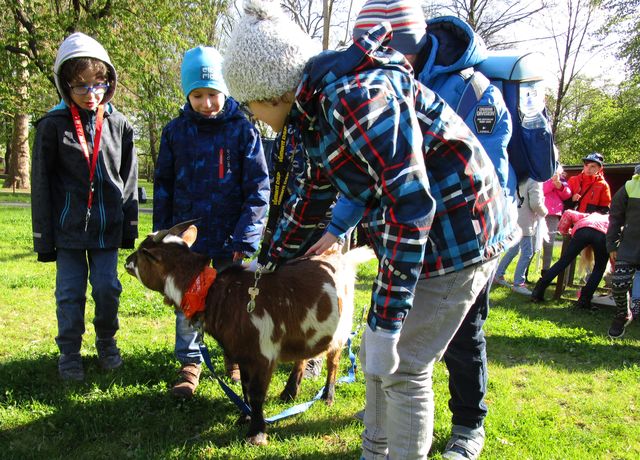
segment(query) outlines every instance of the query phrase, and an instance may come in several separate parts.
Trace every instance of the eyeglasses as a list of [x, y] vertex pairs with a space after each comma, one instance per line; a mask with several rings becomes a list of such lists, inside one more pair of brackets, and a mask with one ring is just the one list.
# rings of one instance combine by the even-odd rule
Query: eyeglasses
[[100, 83], [92, 86], [87, 86], [83, 85], [75, 86], [69, 85], [71, 92], [75, 95], [81, 96], [86, 95], [90, 92], [92, 92], [97, 95], [105, 94], [110, 85], [107, 83]]

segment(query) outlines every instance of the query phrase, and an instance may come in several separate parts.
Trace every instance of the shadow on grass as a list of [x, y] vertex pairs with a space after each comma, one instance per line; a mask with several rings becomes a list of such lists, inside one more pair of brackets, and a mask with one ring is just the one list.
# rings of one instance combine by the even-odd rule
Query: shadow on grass
[[[640, 325], [633, 323], [628, 327], [625, 339], [631, 338], [632, 341], [625, 340], [615, 341], [608, 338], [607, 332], [614, 314], [614, 309], [605, 307], [594, 312], [575, 308], [571, 299], [563, 299], [558, 301], [548, 300], [542, 303], [531, 303], [528, 298], [515, 294], [511, 294], [492, 303], [492, 310], [510, 311], [516, 314], [526, 326], [514, 323], [514, 335], [490, 334], [487, 340], [489, 359], [507, 366], [537, 363], [541, 362], [549, 366], [578, 371], [589, 371], [597, 369], [613, 369], [626, 367], [633, 363], [640, 362], [640, 347], [632, 342], [640, 336]], [[545, 326], [545, 322], [552, 322], [555, 326]]]
[[[190, 401], [174, 399], [167, 390], [176, 372], [173, 357], [163, 351], [145, 355], [125, 356], [125, 365], [114, 373], [99, 370], [95, 356], [84, 359], [86, 381], [77, 383], [60, 382], [57, 373], [57, 356], [50, 354], [30, 359], [16, 360], [0, 365], [0, 411], [17, 411], [33, 415], [23, 423], [0, 429], [0, 445], [5, 446], [0, 453], [0, 458], [200, 458], [203, 448], [212, 454], [209, 458], [241, 458], [227, 455], [229, 450], [242, 450], [247, 426], [236, 424], [239, 412], [225, 396], [211, 394], [215, 381], [207, 382], [203, 373], [202, 390]], [[311, 420], [291, 418], [292, 423], [270, 425], [267, 430], [271, 438], [284, 440], [302, 437], [322, 437], [355, 422], [352, 418], [323, 416]], [[346, 454], [343, 449], [340, 453], [330, 452], [296, 456], [300, 458], [357, 458], [357, 451]], [[259, 451], [252, 450], [251, 458], [278, 458], [273, 452], [262, 456]]]
[[17, 253], [13, 253], [9, 255], [2, 257], [0, 257], [0, 263], [7, 262], [12, 261], [10, 262], [15, 262], [19, 259], [23, 259], [30, 258], [34, 261], [36, 260], [37, 254], [32, 251], [26, 251], [28, 252]]

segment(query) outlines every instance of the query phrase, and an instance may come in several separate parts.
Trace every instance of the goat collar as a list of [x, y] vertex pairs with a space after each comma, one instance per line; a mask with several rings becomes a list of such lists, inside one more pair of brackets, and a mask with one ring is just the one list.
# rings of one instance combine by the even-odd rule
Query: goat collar
[[186, 318], [190, 319], [197, 313], [205, 311], [205, 300], [209, 289], [215, 280], [217, 273], [213, 267], [206, 266], [193, 281], [188, 289], [184, 294], [180, 306]]

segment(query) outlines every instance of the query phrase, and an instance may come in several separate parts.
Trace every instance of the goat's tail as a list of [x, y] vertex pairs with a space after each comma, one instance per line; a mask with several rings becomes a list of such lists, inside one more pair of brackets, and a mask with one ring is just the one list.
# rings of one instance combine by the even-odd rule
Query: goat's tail
[[361, 246], [347, 252], [344, 256], [349, 264], [356, 266], [362, 263], [368, 262], [376, 257], [375, 252], [368, 246]]

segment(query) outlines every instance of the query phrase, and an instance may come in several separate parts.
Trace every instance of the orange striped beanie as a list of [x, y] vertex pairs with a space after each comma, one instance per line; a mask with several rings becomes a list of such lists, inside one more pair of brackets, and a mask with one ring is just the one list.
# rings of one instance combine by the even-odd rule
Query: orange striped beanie
[[353, 31], [353, 40], [357, 39], [370, 29], [384, 21], [390, 22], [394, 34], [388, 46], [404, 54], [418, 54], [426, 42], [426, 24], [424, 14], [418, 2], [414, 0], [367, 0], [356, 19]]

